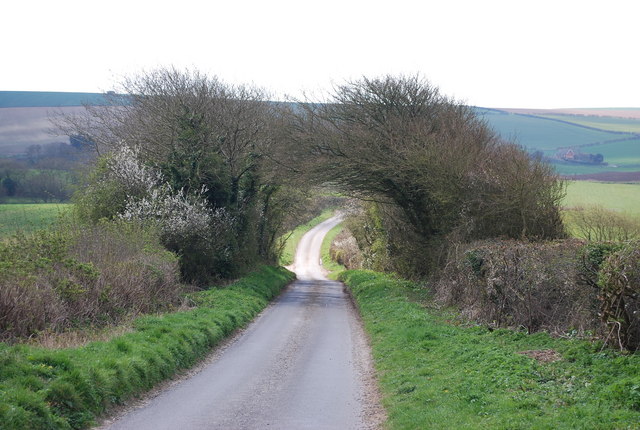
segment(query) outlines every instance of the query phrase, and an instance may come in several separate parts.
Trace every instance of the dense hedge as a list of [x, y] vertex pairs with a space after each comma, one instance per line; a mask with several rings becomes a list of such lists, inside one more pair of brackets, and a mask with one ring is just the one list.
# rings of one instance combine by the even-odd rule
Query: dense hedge
[[223, 289], [216, 288], [192, 294], [194, 306], [191, 310], [156, 316], [145, 316], [135, 320], [133, 332], [115, 338], [107, 342], [94, 342], [80, 348], [53, 350], [23, 345], [10, 346], [0, 343], [0, 429], [55, 429], [84, 428], [93, 423], [96, 416], [111, 407], [147, 390], [157, 383], [174, 375], [176, 371], [190, 367], [205, 356], [214, 346], [236, 329], [245, 325], [295, 277], [287, 269], [266, 267]]
[[561, 334], [577, 332], [599, 336], [614, 346], [634, 351], [640, 347], [640, 242], [604, 242], [600, 243], [571, 240], [544, 242], [531, 242], [494, 240], [477, 242], [453, 248], [437, 282], [433, 283], [436, 296], [441, 303], [459, 308], [467, 318], [497, 326], [524, 327], [530, 332], [544, 330]]

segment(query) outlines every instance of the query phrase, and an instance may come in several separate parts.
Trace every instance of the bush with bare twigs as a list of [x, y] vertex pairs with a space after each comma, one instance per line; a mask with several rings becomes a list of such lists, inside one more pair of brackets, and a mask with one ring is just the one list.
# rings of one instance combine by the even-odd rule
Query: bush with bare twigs
[[606, 258], [603, 263], [599, 275], [598, 284], [600, 288], [600, 317], [606, 331], [606, 340], [611, 344], [622, 349], [628, 349], [634, 351], [640, 349], [640, 242], [630, 242], [621, 247]]
[[134, 224], [116, 223], [84, 227], [68, 224], [51, 231], [42, 231], [30, 236], [18, 235], [0, 245], [0, 330], [2, 340], [31, 336], [41, 331], [58, 331], [77, 326], [117, 322], [127, 315], [165, 310], [180, 303], [184, 287], [180, 282], [177, 257], [160, 246], [157, 231]]
[[483, 241], [452, 248], [448, 262], [434, 286], [437, 299], [442, 303], [459, 307], [465, 317], [497, 326], [524, 327], [530, 332], [542, 330], [559, 333], [574, 331], [582, 333], [598, 330], [598, 288], [578, 281], [580, 277], [579, 254], [584, 244], [580, 241], [565, 241], [530, 243], [515, 241]]
[[568, 222], [575, 227], [575, 234], [580, 237], [590, 241], [626, 241], [640, 238], [640, 220], [632, 216], [596, 205], [585, 207], [575, 207], [567, 212]]

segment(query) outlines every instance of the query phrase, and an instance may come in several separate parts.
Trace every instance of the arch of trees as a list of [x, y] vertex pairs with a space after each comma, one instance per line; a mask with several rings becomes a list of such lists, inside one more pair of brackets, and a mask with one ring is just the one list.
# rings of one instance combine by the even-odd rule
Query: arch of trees
[[[555, 238], [564, 235], [558, 207], [564, 190], [561, 181], [541, 159], [533, 159], [514, 144], [502, 142], [473, 109], [446, 97], [420, 77], [365, 78], [335, 87], [325, 102], [272, 103], [265, 92], [254, 87], [230, 85], [200, 73], [163, 69], [126, 80], [110, 106], [88, 107], [86, 116], [65, 119], [68, 132], [89, 138], [104, 157], [90, 185], [78, 196], [80, 214], [90, 220], [138, 215], [178, 223], [160, 210], [188, 213], [188, 207], [207, 219], [209, 233], [186, 240], [166, 240], [184, 258], [184, 272], [202, 280], [210, 276], [227, 276], [259, 260], [273, 260], [277, 252], [277, 239], [293, 215], [304, 208], [309, 189], [318, 184], [330, 185], [370, 204], [362, 220], [361, 246], [379, 246], [394, 270], [412, 274], [427, 271], [450, 241], [499, 236], [533, 239]], [[111, 155], [128, 147], [128, 157]]]

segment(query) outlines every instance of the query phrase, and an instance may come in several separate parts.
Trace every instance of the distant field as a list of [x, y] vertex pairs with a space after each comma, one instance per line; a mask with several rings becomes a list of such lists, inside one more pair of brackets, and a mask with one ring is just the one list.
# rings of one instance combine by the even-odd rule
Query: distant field
[[51, 107], [74, 106], [83, 106], [83, 104], [102, 105], [106, 103], [104, 95], [99, 93], [73, 92], [52, 92], [30, 91], [0, 91], [0, 108], [12, 107]]
[[[606, 165], [589, 165], [559, 162], [553, 165], [561, 175], [595, 174], [609, 172], [629, 172], [640, 171], [640, 119], [575, 115], [570, 115], [563, 110], [554, 111], [517, 109], [495, 110], [478, 108], [478, 112], [482, 115], [489, 125], [505, 139], [513, 140], [530, 151], [536, 150], [541, 151], [548, 157], [554, 158], [559, 148], [575, 147], [585, 153], [602, 154]], [[630, 115], [637, 110], [632, 109]]]
[[640, 133], [640, 119], [632, 118], [624, 118], [580, 115], [542, 115], [542, 117], [561, 121], [565, 121], [584, 126], [597, 128], [605, 130], [621, 132], [625, 132]]
[[0, 204], [0, 238], [10, 235], [18, 231], [29, 232], [44, 228], [52, 224], [58, 218], [59, 214], [70, 208], [70, 204], [65, 204], [55, 203], [53, 204]]
[[564, 206], [568, 208], [579, 206], [594, 205], [600, 205], [606, 208], [638, 216], [640, 216], [640, 183], [636, 184], [607, 183], [584, 181], [569, 181], [567, 188], [567, 195], [564, 201]]
[[633, 108], [576, 108], [554, 109], [537, 109], [515, 108], [505, 108], [500, 110], [516, 113], [520, 113], [536, 115], [567, 115], [598, 116], [622, 118], [631, 118], [640, 119], [640, 107]]
[[529, 149], [533, 149], [545, 151], [555, 151], [557, 148], [597, 143], [619, 138], [620, 134], [604, 131], [599, 131], [560, 122], [510, 113], [487, 110], [481, 112], [482, 117], [505, 139], [512, 139]]

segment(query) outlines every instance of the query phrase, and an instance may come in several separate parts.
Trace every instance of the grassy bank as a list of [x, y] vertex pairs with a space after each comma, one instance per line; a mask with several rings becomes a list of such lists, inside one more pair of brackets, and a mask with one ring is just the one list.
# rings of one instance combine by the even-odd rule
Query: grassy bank
[[236, 329], [245, 325], [261, 311], [293, 277], [292, 273], [282, 269], [265, 267], [224, 289], [216, 288], [190, 295], [194, 307], [190, 310], [157, 316], [144, 316], [133, 321], [133, 331], [106, 342], [93, 342], [83, 347], [53, 350], [23, 345], [12, 346], [0, 343], [0, 429], [55, 429], [84, 428], [91, 424], [95, 417], [111, 407], [147, 390], [157, 383], [174, 375], [178, 370], [188, 368], [204, 357], [213, 347]]
[[347, 271], [339, 276], [350, 288], [360, 309], [366, 329], [371, 338], [374, 360], [383, 395], [383, 402], [389, 416], [387, 427], [391, 429], [415, 429], [419, 428], [448, 429], [480, 428], [503, 429], [551, 428], [612, 429], [637, 428], [640, 418], [640, 355], [622, 355], [583, 341], [555, 339], [544, 333], [532, 335], [503, 329], [491, 330], [485, 327], [460, 324], [455, 317], [440, 310], [431, 309], [424, 289], [412, 283], [377, 273], [365, 271]]
[[26, 232], [30, 232], [47, 227], [54, 223], [61, 213], [67, 210], [71, 204], [51, 203], [43, 204], [0, 204], [0, 238], [6, 237], [18, 231]]
[[284, 235], [286, 241], [279, 263], [284, 266], [288, 266], [294, 262], [296, 249], [299, 242], [304, 234], [317, 225], [330, 218], [334, 215], [335, 209], [325, 209], [320, 215], [314, 218], [305, 224], [300, 225], [289, 233]]

